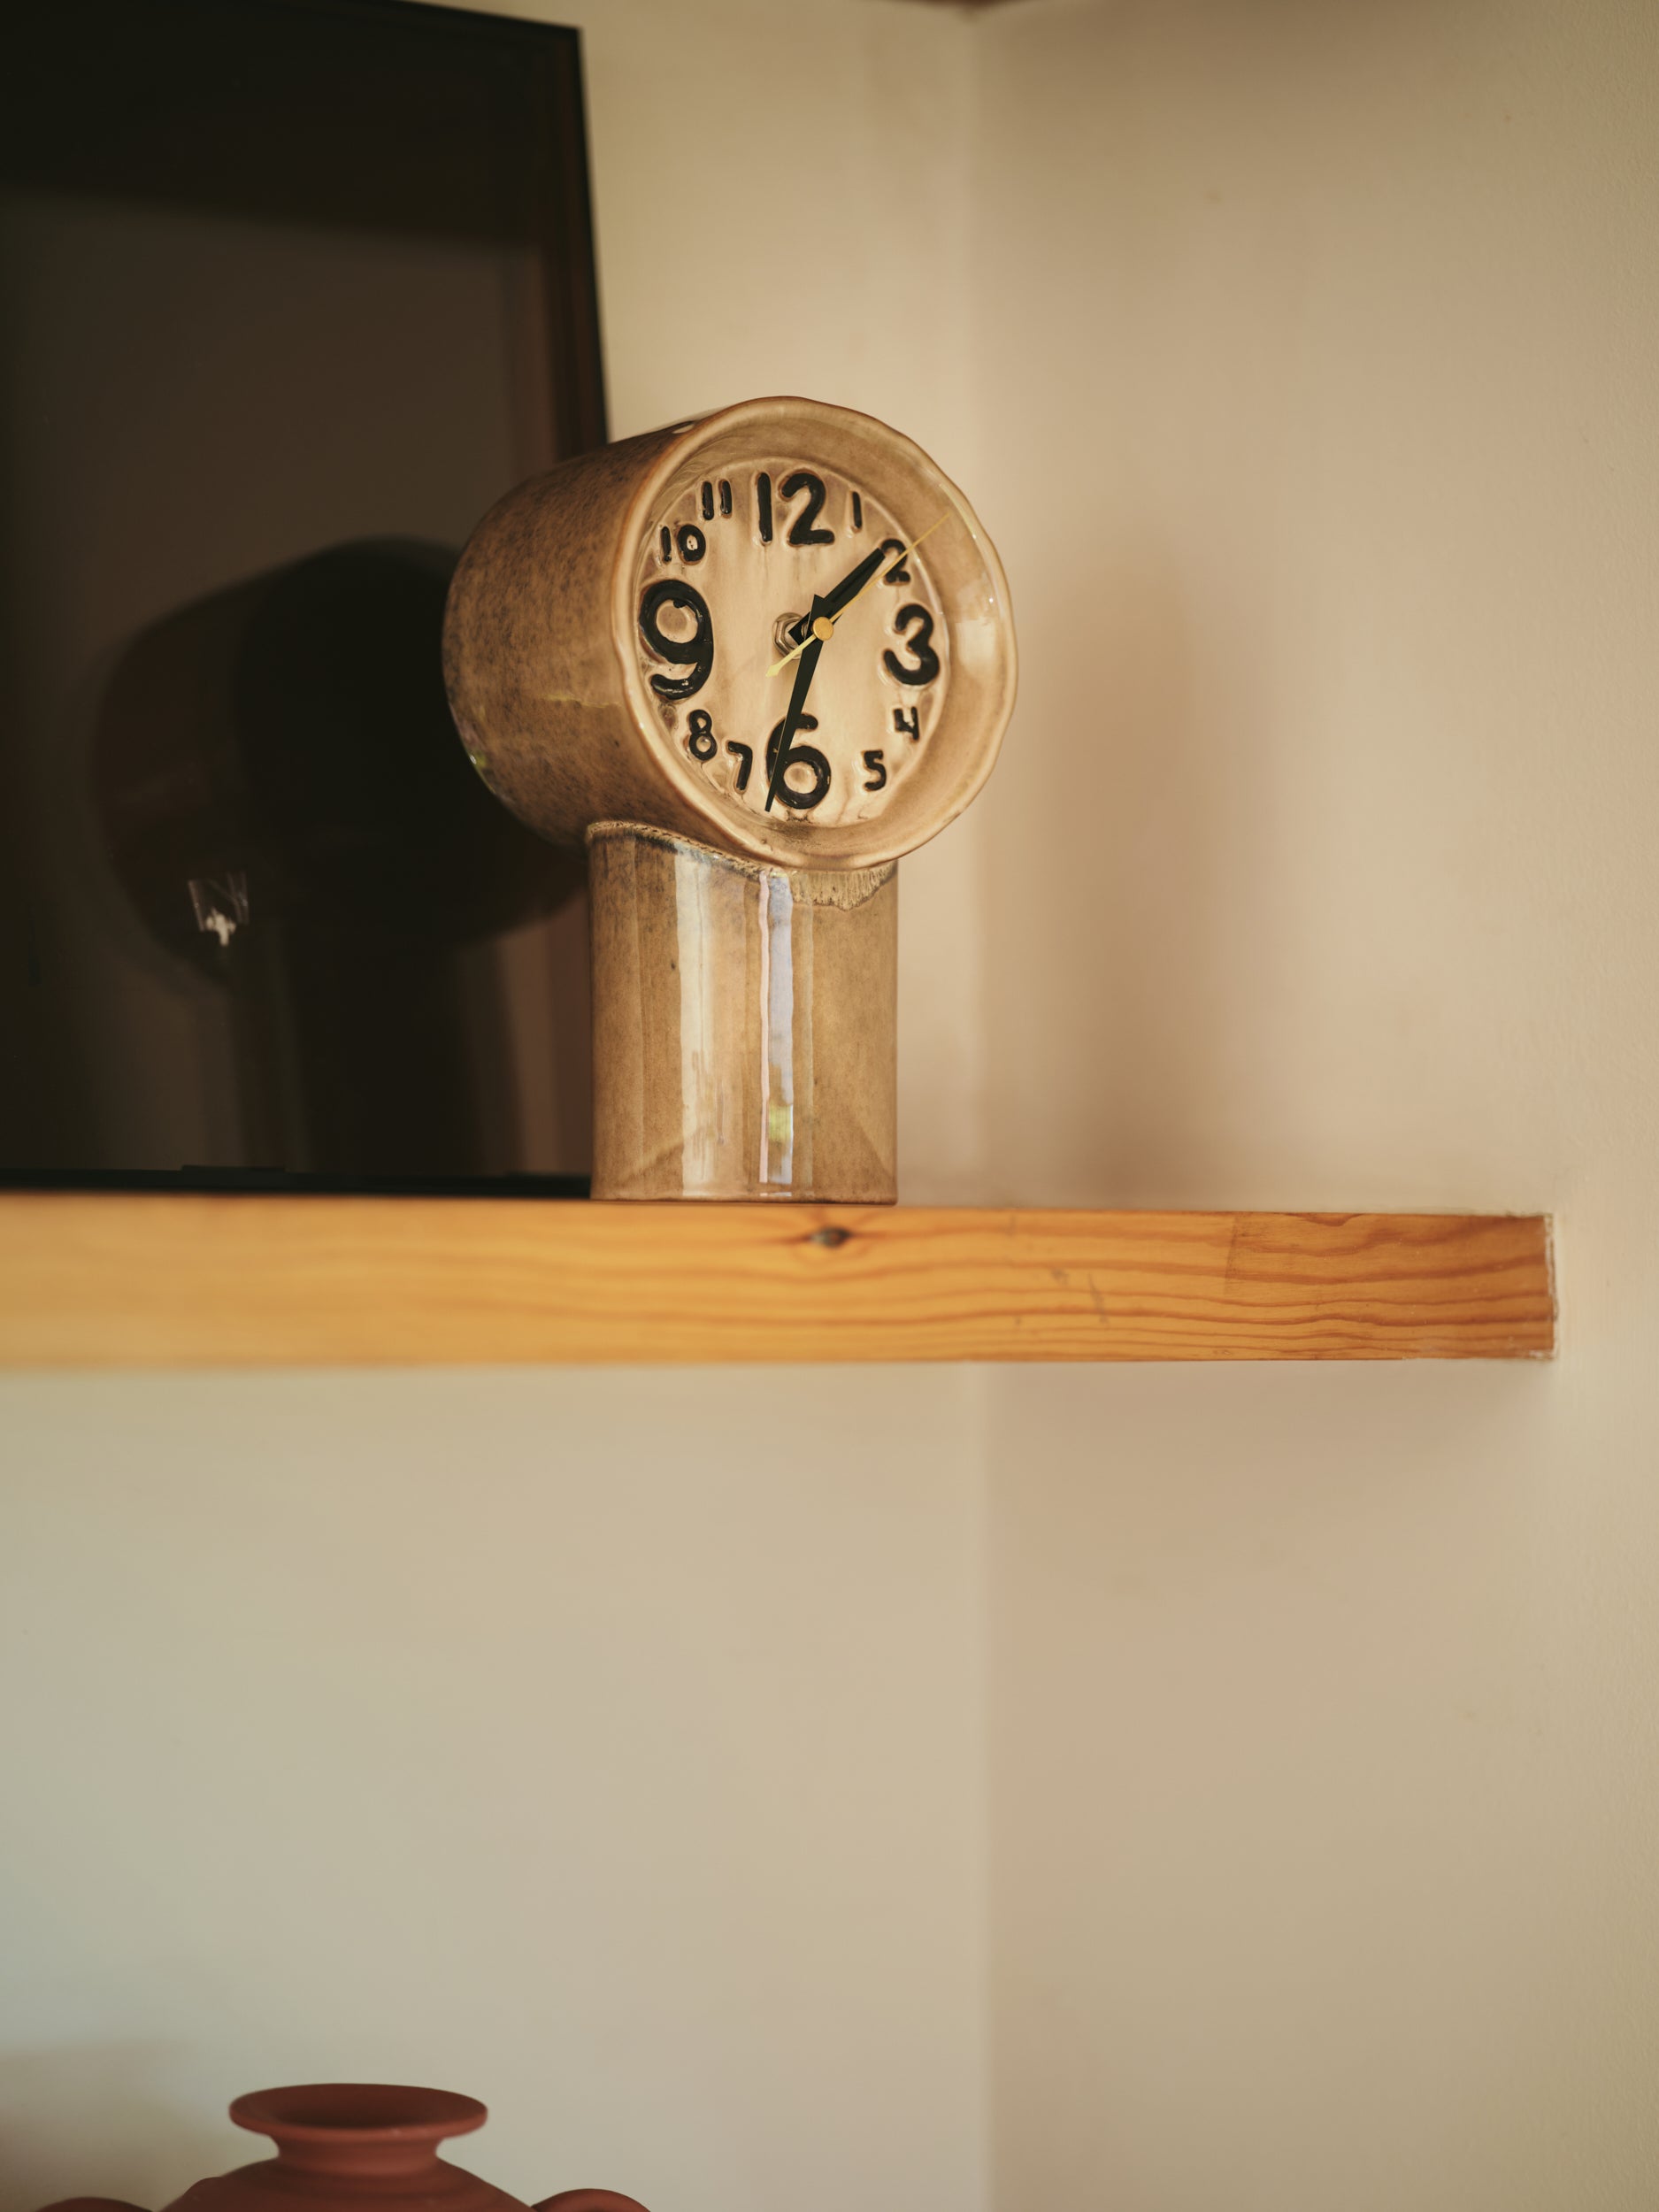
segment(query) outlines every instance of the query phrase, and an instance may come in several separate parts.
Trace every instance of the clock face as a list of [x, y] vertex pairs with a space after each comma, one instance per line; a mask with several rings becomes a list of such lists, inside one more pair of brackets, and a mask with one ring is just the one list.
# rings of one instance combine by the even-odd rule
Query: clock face
[[833, 830], [879, 818], [921, 766], [941, 719], [952, 680], [952, 638], [928, 557], [963, 520], [947, 506], [913, 526], [914, 547], [871, 484], [783, 451], [722, 464], [715, 452], [702, 455], [703, 472], [656, 514], [637, 549], [635, 646], [646, 700], [677, 754], [723, 803], [787, 829]]

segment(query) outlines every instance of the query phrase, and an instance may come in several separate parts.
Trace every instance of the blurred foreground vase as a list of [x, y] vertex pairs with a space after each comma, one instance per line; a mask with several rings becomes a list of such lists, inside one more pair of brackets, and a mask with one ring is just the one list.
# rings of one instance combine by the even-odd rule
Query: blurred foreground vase
[[893, 1202], [895, 1197], [897, 864], [856, 871], [788, 870], [720, 852], [687, 837], [637, 823], [597, 822], [588, 830], [594, 1005], [595, 1199]]
[[[240, 2097], [228, 2108], [234, 2124], [274, 2139], [278, 2155], [191, 2185], [166, 2212], [290, 2212], [298, 2199], [314, 2212], [365, 2212], [368, 2206], [425, 2212], [527, 2212], [519, 2200], [437, 2156], [443, 2139], [480, 2128], [488, 2116], [486, 2106], [470, 2097], [424, 2088], [379, 2085], [324, 2084], [260, 2091]], [[645, 2212], [634, 2199], [601, 2189], [578, 2188], [541, 2200], [533, 2212]], [[45, 2212], [139, 2212], [139, 2208], [113, 2199], [76, 2198], [59, 2200]]]

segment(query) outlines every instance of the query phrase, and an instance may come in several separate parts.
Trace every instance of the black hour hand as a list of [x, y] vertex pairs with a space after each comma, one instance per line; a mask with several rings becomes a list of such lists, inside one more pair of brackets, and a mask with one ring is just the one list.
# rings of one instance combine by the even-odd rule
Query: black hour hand
[[834, 618], [864, 588], [882, 565], [885, 549], [879, 548], [858, 565], [830, 593], [815, 603], [814, 615]]
[[815, 597], [810, 612], [788, 626], [785, 633], [795, 648], [803, 648], [812, 634], [816, 621], [826, 618], [833, 623], [879, 570], [887, 547], [880, 547], [849, 572], [826, 596]]

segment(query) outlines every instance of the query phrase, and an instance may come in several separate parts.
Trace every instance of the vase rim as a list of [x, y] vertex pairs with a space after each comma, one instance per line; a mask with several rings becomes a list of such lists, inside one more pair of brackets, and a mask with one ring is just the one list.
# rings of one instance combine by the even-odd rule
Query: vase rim
[[291, 2085], [244, 2093], [232, 2101], [228, 2115], [236, 2125], [285, 2141], [320, 2144], [334, 2141], [400, 2143], [435, 2142], [480, 2128], [488, 2116], [486, 2106], [476, 2099], [448, 2091], [388, 2084], [330, 2083]]

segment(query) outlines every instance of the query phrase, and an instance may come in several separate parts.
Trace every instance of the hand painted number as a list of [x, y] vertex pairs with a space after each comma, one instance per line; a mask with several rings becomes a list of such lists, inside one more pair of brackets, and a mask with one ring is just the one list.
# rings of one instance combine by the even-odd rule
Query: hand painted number
[[[778, 796], [793, 810], [803, 811], [818, 807], [830, 789], [832, 771], [828, 760], [818, 749], [793, 742], [785, 758], [778, 786]], [[782, 718], [772, 730], [767, 744], [765, 763], [769, 780], [777, 764], [778, 750], [786, 722]], [[804, 792], [793, 788], [787, 780], [790, 770], [797, 764], [808, 768], [814, 778], [812, 787]], [[817, 718], [803, 714], [796, 727], [813, 730], [818, 726]]]
[[890, 649], [883, 653], [883, 664], [890, 677], [908, 686], [918, 687], [932, 682], [940, 673], [941, 663], [932, 646], [933, 618], [926, 609], [912, 602], [900, 610], [894, 626], [906, 637], [906, 650], [914, 657], [914, 666], [906, 666]]
[[888, 779], [881, 749], [872, 749], [862, 752], [863, 764], [870, 774], [864, 787], [868, 791], [878, 791], [885, 787]]
[[896, 539], [889, 539], [883, 541], [880, 549], [883, 554], [891, 551], [901, 557], [883, 574], [882, 581], [899, 586], [909, 584], [912, 580], [902, 558], [906, 549], [902, 541]]
[[718, 742], [712, 729], [711, 718], [706, 710], [694, 709], [688, 718], [687, 749], [695, 759], [705, 763], [714, 757], [718, 750]]
[[753, 764], [753, 750], [749, 746], [734, 741], [727, 741], [726, 748], [726, 752], [737, 757], [739, 763], [733, 787], [740, 795], [747, 789]]
[[826, 488], [821, 478], [808, 471], [797, 471], [784, 480], [780, 488], [780, 497], [788, 500], [805, 491], [807, 502], [792, 523], [787, 534], [787, 543], [795, 548], [834, 543], [834, 533], [829, 529], [815, 527], [826, 497]]
[[[714, 662], [714, 639], [709, 611], [701, 595], [692, 587], [678, 580], [664, 580], [649, 587], [641, 598], [639, 627], [647, 648], [661, 660], [690, 672], [682, 677], [653, 673], [649, 683], [658, 696], [666, 699], [685, 699], [695, 695], [709, 678]], [[658, 618], [665, 607], [690, 615], [695, 626], [690, 639], [671, 638], [662, 631]]]

